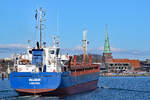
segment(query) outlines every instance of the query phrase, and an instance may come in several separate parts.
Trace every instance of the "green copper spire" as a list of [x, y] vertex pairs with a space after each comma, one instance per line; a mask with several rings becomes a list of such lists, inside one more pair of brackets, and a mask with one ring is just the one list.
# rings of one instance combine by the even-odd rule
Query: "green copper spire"
[[104, 49], [104, 53], [111, 53], [109, 41], [108, 32], [108, 27], [106, 23], [106, 29], [105, 40]]

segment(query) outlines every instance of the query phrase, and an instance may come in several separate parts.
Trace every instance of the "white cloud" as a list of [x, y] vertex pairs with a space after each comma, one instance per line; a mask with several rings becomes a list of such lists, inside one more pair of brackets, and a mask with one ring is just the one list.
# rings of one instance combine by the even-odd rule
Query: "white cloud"
[[[114, 52], [126, 52], [126, 50], [118, 48], [110, 47], [111, 51]], [[104, 47], [103, 46], [99, 48], [100, 51], [104, 51]]]
[[[80, 45], [79, 45], [74, 48], [63, 48], [63, 50], [61, 51], [65, 52], [63, 51], [70, 53], [83, 53], [83, 47]], [[93, 53], [96, 54], [94, 53], [98, 54], [102, 54], [104, 50], [104, 47], [99, 47], [101, 48], [88, 48], [87, 52], [89, 53]], [[123, 49], [115, 48], [111, 47], [111, 51], [115, 53], [128, 53], [128, 51]]]
[[0, 44], [0, 48], [26, 48], [28, 46], [21, 44]]
[[0, 44], [0, 58], [10, 57], [12, 54], [16, 53], [20, 53], [27, 52], [25, 51], [27, 46], [22, 44]]
[[83, 50], [83, 47], [80, 45], [78, 45], [78, 47], [77, 45], [75, 49], [78, 50]]
[[104, 47], [100, 47], [99, 50], [102, 51], [104, 50]]
[[[150, 50], [146, 51], [134, 50], [129, 50], [117, 48], [111, 47], [111, 50], [114, 58], [121, 58], [125, 59], [123, 58], [134, 59], [139, 59], [143, 60], [144, 58], [144, 60], [149, 58], [150, 60]], [[83, 53], [82, 46], [76, 46], [76, 48], [62, 48], [61, 50], [66, 53], [73, 54], [71, 55], [77, 54], [81, 54]], [[101, 47], [97, 48], [88, 48], [88, 53], [94, 54], [98, 54], [102, 55], [104, 48], [105, 47]]]

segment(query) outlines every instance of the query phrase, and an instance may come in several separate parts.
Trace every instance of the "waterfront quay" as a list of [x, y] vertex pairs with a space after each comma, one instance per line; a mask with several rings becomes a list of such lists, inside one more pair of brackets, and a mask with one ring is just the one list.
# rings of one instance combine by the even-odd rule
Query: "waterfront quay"
[[145, 76], [150, 76], [150, 72], [129, 72], [125, 73], [100, 73], [100, 76], [103, 77], [132, 77]]

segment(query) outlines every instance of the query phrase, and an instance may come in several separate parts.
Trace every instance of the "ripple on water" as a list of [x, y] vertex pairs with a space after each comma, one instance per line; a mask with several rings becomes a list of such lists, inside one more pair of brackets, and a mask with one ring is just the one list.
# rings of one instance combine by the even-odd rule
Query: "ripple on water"
[[81, 93], [79, 94], [67, 96], [63, 98], [58, 97], [44, 96], [45, 97], [39, 96], [18, 96], [18, 95], [10, 86], [9, 81], [8, 79], [2, 80], [0, 80], [0, 99], [9, 100], [150, 100], [150, 77], [100, 77], [99, 82], [99, 88], [93, 91]]

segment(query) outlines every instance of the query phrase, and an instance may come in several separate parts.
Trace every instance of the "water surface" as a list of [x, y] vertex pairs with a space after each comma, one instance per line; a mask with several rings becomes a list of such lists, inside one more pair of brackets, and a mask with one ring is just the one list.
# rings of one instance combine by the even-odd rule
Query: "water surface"
[[7, 79], [3, 79], [5, 80], [0, 79], [0, 99], [5, 100], [42, 100], [150, 100], [150, 77], [100, 77], [99, 80], [99, 84], [98, 82], [99, 88], [93, 91], [87, 92], [82, 93], [74, 95], [64, 97], [60, 97], [44, 96], [46, 97], [40, 96], [20, 96], [10, 87], [9, 80]]

